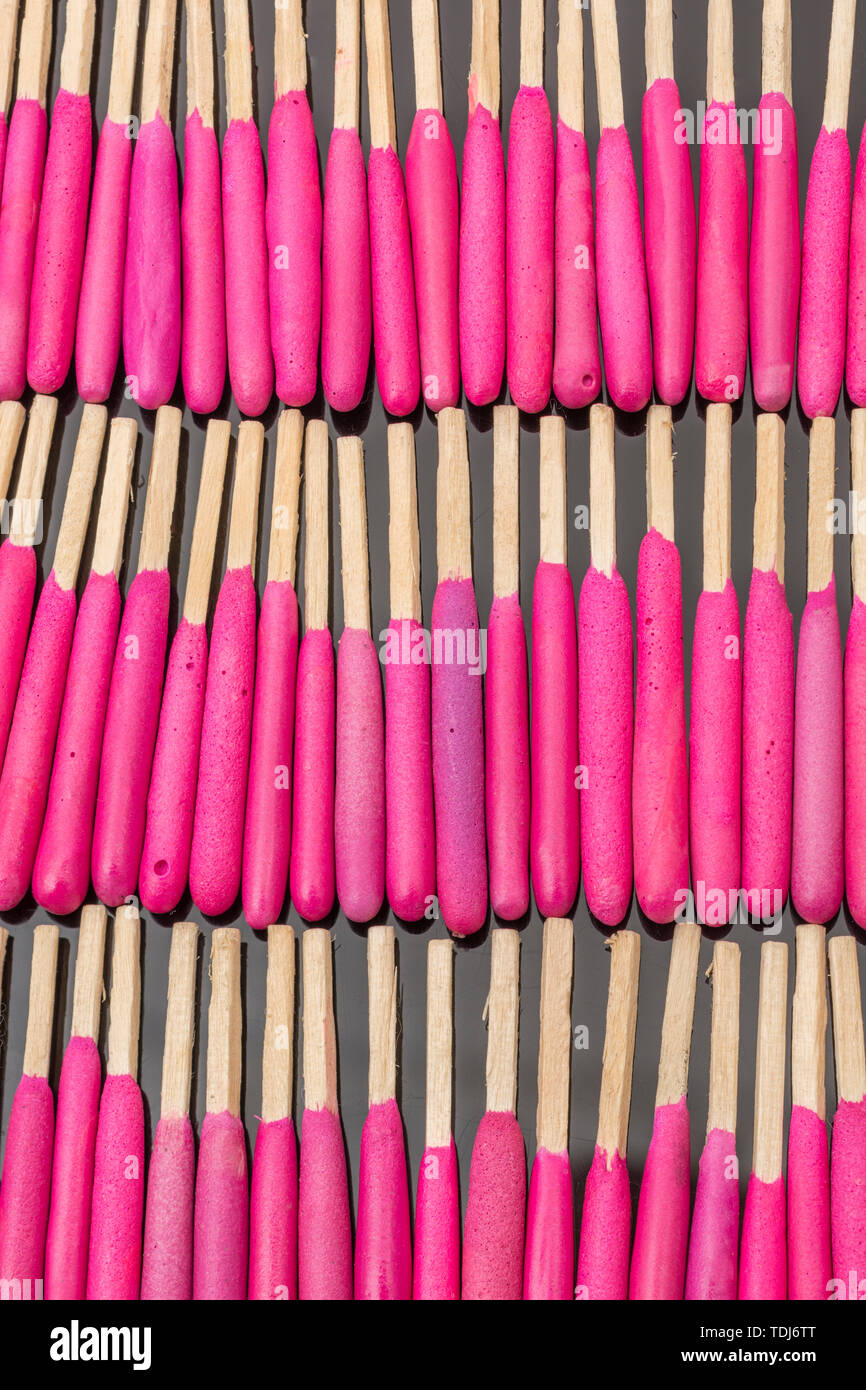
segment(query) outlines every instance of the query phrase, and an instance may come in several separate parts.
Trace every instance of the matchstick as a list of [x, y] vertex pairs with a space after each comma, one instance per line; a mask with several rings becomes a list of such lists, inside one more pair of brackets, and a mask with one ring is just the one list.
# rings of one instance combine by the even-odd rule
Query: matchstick
[[799, 1301], [819, 1301], [827, 1299], [832, 1274], [830, 1227], [830, 1169], [826, 1114], [825, 1080], [827, 1017], [827, 962], [824, 926], [802, 923], [796, 927], [796, 973], [791, 1026], [791, 1082], [792, 1100], [787, 1153], [788, 1298]]
[[[857, 526], [851, 538], [851, 564], [853, 600], [847, 635], [844, 669], [844, 768], [845, 892], [849, 910], [859, 926], [866, 922], [866, 778], [866, 632], [866, 540]], [[860, 498], [866, 495], [866, 411], [859, 407], [851, 411], [851, 499], [859, 512]]]
[[413, 1299], [417, 1301], [454, 1301], [460, 1298], [460, 1206], [456, 1148], [452, 1134], [453, 998], [454, 947], [450, 941], [440, 939], [429, 942], [427, 951], [426, 1090], [425, 1148], [418, 1174], [413, 1275]]
[[831, 1223], [834, 1290], [837, 1296], [859, 1299], [864, 1289], [861, 1272], [866, 1251], [866, 1221], [858, 1176], [863, 1170], [866, 1124], [866, 1066], [857, 943], [853, 937], [843, 935], [830, 939], [829, 953], [837, 1098], [831, 1152]]

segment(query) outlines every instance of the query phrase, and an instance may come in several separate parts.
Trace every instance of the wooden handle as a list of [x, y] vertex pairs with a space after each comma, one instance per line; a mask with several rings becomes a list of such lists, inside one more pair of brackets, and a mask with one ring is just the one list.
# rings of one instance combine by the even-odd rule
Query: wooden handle
[[712, 983], [712, 1012], [709, 1091], [707, 1134], [714, 1130], [735, 1133], [737, 1121], [740, 984], [740, 949], [735, 943], [719, 941], [714, 945], [713, 962], [708, 975]]
[[31, 406], [16, 494], [12, 509], [9, 538], [14, 545], [35, 546], [46, 474], [51, 448], [58, 403], [55, 396], [36, 395]]
[[866, 1098], [866, 1061], [857, 944], [851, 936], [836, 936], [829, 940], [829, 956], [833, 1020], [835, 1068], [838, 1100], [857, 1103]]
[[0, 402], [0, 507], [6, 502], [13, 468], [26, 415], [23, 405], [17, 401]]
[[416, 104], [418, 110], [434, 109], [441, 112], [443, 108], [438, 0], [411, 0], [411, 8]]
[[264, 1036], [262, 1083], [262, 1121], [267, 1122], [285, 1120], [292, 1115], [295, 967], [295, 933], [289, 925], [275, 924], [268, 927], [268, 948], [265, 1031]]
[[176, 0], [149, 0], [142, 77], [142, 122], [147, 122], [159, 115], [165, 123], [170, 123], [174, 57], [174, 43], [176, 23]]
[[369, 632], [371, 628], [369, 585], [369, 566], [363, 441], [356, 437], [340, 437], [337, 444], [340, 508], [341, 547], [344, 626]]
[[88, 527], [108, 417], [106, 407], [87, 403], [83, 411], [73, 459], [55, 552], [53, 569], [56, 581], [61, 589], [68, 591], [75, 588]]
[[34, 927], [28, 1013], [23, 1066], [24, 1076], [46, 1078], [49, 1074], [53, 1029], [59, 931], [55, 924], [47, 924]]
[[171, 538], [171, 530], [176, 494], [179, 449], [182, 413], [176, 407], [162, 406], [157, 412], [138, 563], [138, 572], [163, 570], [167, 568]]
[[233, 120], [248, 121], [253, 119], [253, 77], [252, 54], [248, 7], [248, 0], [224, 0], [225, 28], [225, 77], [227, 116], [230, 124]]
[[673, 465], [673, 425], [670, 407], [653, 405], [649, 407], [647, 427], [647, 529], [654, 529], [664, 538], [674, 543], [675, 536]]
[[520, 82], [523, 87], [544, 88], [544, 0], [521, 0], [520, 55]]
[[213, 930], [211, 946], [211, 995], [208, 1016], [206, 1108], [210, 1114], [227, 1113], [232, 1116], [239, 1117], [242, 1070], [241, 934], [238, 928], [217, 928]]
[[543, 416], [539, 425], [540, 473], [540, 559], [548, 563], [567, 564], [566, 467], [566, 435], [564, 419], [560, 416]]
[[847, 129], [856, 11], [856, 0], [834, 0], [828, 58], [828, 66], [823, 119], [824, 128], [830, 131]]
[[264, 444], [264, 429], [260, 421], [243, 421], [239, 427], [235, 473], [227, 556], [227, 570], [255, 568], [258, 528], [259, 494]]
[[[851, 413], [850, 447], [851, 451], [851, 489], [859, 507], [860, 500], [866, 496], [866, 409], [854, 408]], [[851, 545], [851, 555], [853, 594], [862, 601], [866, 601], [866, 538], [859, 527], [855, 527], [852, 534]]]
[[646, 7], [645, 31], [646, 79], [648, 89], [656, 81], [674, 78], [673, 4], [671, 0], [647, 0]]
[[104, 973], [107, 914], [105, 907], [100, 904], [85, 906], [82, 910], [79, 930], [74, 982], [71, 1036], [98, 1041], [102, 1003], [104, 996]]
[[708, 0], [707, 98], [708, 102], [731, 103], [735, 100], [733, 49], [733, 17], [732, 0]]
[[179, 1118], [188, 1115], [189, 1110], [195, 1025], [196, 984], [199, 930], [194, 923], [183, 922], [173, 925], [169, 962], [166, 1018], [161, 1089], [161, 1118]]
[[132, 471], [134, 466], [138, 435], [137, 423], [132, 417], [116, 418], [111, 423], [106, 465], [100, 503], [91, 569], [97, 575], [119, 574], [123, 558], [124, 542], [129, 503]]
[[833, 558], [834, 538], [832, 526], [833, 505], [835, 494], [835, 421], [831, 418], [818, 418], [813, 420], [810, 432], [808, 524], [808, 590], [813, 593], [825, 590], [833, 576]]
[[706, 418], [706, 446], [703, 526], [703, 589], [710, 592], [722, 592], [731, 576], [731, 439], [732, 417], [731, 406], [724, 404], [708, 404]]
[[453, 945], [450, 940], [438, 939], [429, 942], [427, 956], [426, 1071], [426, 1126], [425, 1145], [430, 1148], [446, 1147], [450, 1144], [452, 1127], [453, 1015]]
[[360, 0], [336, 0], [336, 36], [334, 92], [334, 126], [338, 129], [358, 130], [359, 122], [361, 48], [360, 43]]
[[280, 415], [277, 434], [275, 474], [268, 562], [268, 581], [295, 583], [301, 462], [305, 421], [299, 410], [284, 410]]
[[792, 1104], [810, 1109], [824, 1119], [826, 1114], [825, 1076], [827, 1017], [827, 970], [825, 928], [819, 925], [801, 924], [796, 927], [796, 969], [792, 1013], [791, 1071], [792, 1087]]
[[494, 118], [498, 120], [501, 98], [500, 28], [500, 0], [472, 0], [471, 74], [470, 79], [470, 115], [476, 103], [489, 111]]
[[60, 65], [60, 87], [66, 91], [78, 95], [85, 95], [89, 93], [96, 9], [95, 0], [67, 0], [66, 11], [66, 25]]
[[764, 0], [763, 7], [762, 40], [762, 89], [764, 94], [780, 93], [791, 103], [792, 97], [792, 37], [791, 0]]
[[672, 943], [662, 1032], [656, 1106], [676, 1104], [687, 1094], [689, 1065], [701, 935], [699, 927], [694, 923], [680, 922], [675, 926]]
[[592, 22], [599, 123], [602, 130], [618, 128], [624, 125], [624, 116], [616, 8], [615, 0], [592, 0], [590, 11]]
[[140, 926], [138, 909], [133, 905], [117, 907], [114, 920], [107, 1072], [111, 1075], [127, 1075], [135, 1079], [138, 1073], [140, 1017]]
[[338, 1112], [337, 1059], [333, 991], [332, 941], [328, 930], [321, 928], [306, 928], [302, 937], [303, 979], [303, 1051], [304, 1107], [310, 1110], [327, 1110], [335, 1116]]
[[439, 583], [447, 579], [470, 579], [472, 575], [471, 491], [465, 414], [462, 410], [447, 408], [440, 412], [438, 419], [439, 450], [437, 480], [437, 554]]
[[782, 1175], [786, 1053], [788, 952], [786, 944], [779, 942], [764, 942], [761, 951], [754, 1119], [753, 1172], [764, 1183], [774, 1182]]
[[422, 616], [420, 585], [420, 545], [418, 519], [414, 432], [411, 425], [403, 423], [388, 426], [388, 453], [390, 518], [389, 522], [390, 612], [393, 621], [411, 620], [420, 623]]
[[305, 621], [307, 631], [328, 628], [330, 585], [329, 478], [330, 470], [328, 429], [324, 421], [309, 421], [306, 430], [305, 465], [305, 550], [304, 573]]
[[186, 22], [186, 73], [187, 115], [191, 116], [197, 111], [205, 128], [214, 128], [214, 91], [213, 32], [211, 0], [185, 0]]
[[275, 90], [277, 98], [289, 92], [305, 90], [307, 83], [307, 68], [306, 39], [303, 25], [302, 0], [279, 0], [275, 8]]
[[393, 84], [388, 0], [364, 0], [364, 22], [367, 57], [367, 78], [371, 148], [396, 150], [396, 125]]
[[615, 430], [613, 409], [603, 405], [593, 405], [590, 410], [590, 526], [591, 564], [610, 579], [616, 566], [616, 495], [615, 472]]
[[607, 1155], [608, 1167], [614, 1154], [624, 1159], [626, 1154], [631, 1094], [638, 999], [640, 956], [640, 935], [631, 931], [619, 931], [609, 941], [611, 961], [598, 1122], [597, 1147]]
[[519, 1016], [519, 985], [520, 943], [519, 932], [510, 928], [497, 928], [492, 932], [490, 988], [486, 1008], [488, 1035], [486, 1067], [486, 1108], [488, 1112], [516, 1113]]
[[138, 35], [141, 0], [118, 0], [115, 18], [107, 118], [115, 124], [128, 125], [131, 120], [134, 85], [137, 62]]
[[557, 62], [558, 66], [558, 115], [565, 125], [574, 131], [584, 132], [585, 123], [583, 35], [582, 6], [571, 0], [559, 0], [559, 32]]
[[188, 624], [204, 625], [207, 620], [217, 541], [221, 516], [228, 453], [231, 436], [231, 427], [228, 421], [212, 419], [208, 422], [200, 483], [191, 545], [183, 612]]
[[763, 413], [758, 415], [757, 426], [756, 499], [754, 520], [753, 561], [755, 569], [765, 572], [775, 571], [780, 581], [784, 583], [785, 563], [784, 470], [785, 466], [785, 426], [781, 416]]
[[544, 923], [543, 935], [538, 1074], [538, 1098], [536, 1124], [537, 1148], [556, 1154], [567, 1152], [570, 1090], [571, 1030], [571, 1000], [574, 948], [574, 929], [571, 920], [550, 918]]
[[370, 1106], [394, 1099], [396, 1095], [396, 1033], [397, 977], [395, 958], [395, 932], [391, 926], [375, 926], [369, 928], [367, 946], [369, 1025], [369, 1066], [368, 1089]]
[[[0, 114], [7, 117], [12, 97], [14, 68], [16, 59], [19, 0], [0, 0]], [[5, 497], [5, 487], [1, 495]]]
[[520, 550], [519, 429], [519, 410], [513, 406], [498, 406], [494, 408], [493, 535], [493, 592], [496, 597], [507, 597], [519, 593], [520, 567]]
[[45, 107], [52, 38], [52, 0], [26, 0], [19, 41], [18, 69], [16, 93], [18, 99], [36, 100], [41, 106]]

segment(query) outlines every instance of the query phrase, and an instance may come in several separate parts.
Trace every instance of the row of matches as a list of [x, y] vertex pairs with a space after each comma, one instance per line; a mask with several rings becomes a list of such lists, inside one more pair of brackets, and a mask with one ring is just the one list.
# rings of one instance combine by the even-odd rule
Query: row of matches
[[[181, 621], [169, 649], [170, 551], [181, 427], [180, 410], [162, 406], [156, 418], [137, 568], [124, 605], [119, 584], [138, 425], [128, 417], [111, 422], [89, 581], [77, 606], [77, 580], [108, 425], [105, 407], [84, 407], [51, 571], [36, 605], [36, 533], [57, 400], [38, 396], [31, 410], [7, 541], [0, 548], [0, 616], [6, 637], [0, 672], [0, 911], [12, 910], [32, 888], [38, 904], [61, 916], [79, 909], [93, 880], [98, 899], [114, 907], [136, 894], [151, 913], [171, 914], [187, 892], [208, 917], [228, 912], [240, 896], [251, 927], [280, 920], [288, 896], [306, 921], [323, 921], [337, 900], [351, 921], [372, 922], [385, 902], [406, 922], [440, 917], [459, 936], [480, 930], [489, 914], [518, 921], [535, 901], [542, 917], [570, 915], [583, 879], [590, 912], [608, 927], [623, 922], [633, 901], [657, 924], [694, 916], [709, 925], [778, 918], [789, 895], [803, 920], [831, 922], [846, 896], [855, 921], [866, 921], [866, 583], [859, 521], [852, 539], [853, 607], [844, 666], [834, 578], [835, 422], [813, 421], [809, 470], [808, 596], [800, 625], [795, 677], [794, 624], [785, 596], [784, 422], [772, 414], [758, 417], [753, 571], [743, 631], [731, 570], [731, 406], [707, 408], [702, 590], [692, 640], [691, 713], [687, 731], [680, 555], [676, 543], [671, 409], [652, 406], [647, 429], [647, 528], [638, 559], [635, 644], [631, 600], [617, 566], [613, 411], [594, 405], [589, 428], [590, 565], [575, 606], [566, 497], [566, 428], [561, 416], [542, 417], [539, 438], [540, 549], [533, 590], [530, 664], [520, 592], [519, 419], [515, 406], [495, 408], [492, 609], [481, 630], [473, 580], [470, 470], [465, 415], [449, 408], [438, 416], [437, 583], [428, 632], [423, 626], [414, 432], [407, 423], [388, 429], [390, 626], [374, 640], [370, 597], [364, 450], [358, 437], [337, 441], [344, 625], [335, 664], [330, 625], [329, 431], [286, 410], [277, 429], [267, 580], [259, 611], [255, 580], [264, 431], [256, 421], [239, 426], [225, 573], [209, 631], [210, 598], [231, 435], [228, 422], [209, 422]], [[0, 405], [0, 497], [10, 477], [25, 413], [17, 402]], [[851, 416], [852, 497], [866, 491], [866, 411]], [[302, 455], [306, 476], [303, 640], [295, 584]]]
[[189, 1112], [200, 931], [187, 922], [172, 928], [160, 1115], [146, 1161], [144, 1108], [138, 1084], [140, 923], [135, 909], [121, 908], [115, 916], [106, 1079], [103, 1084], [98, 1046], [107, 911], [90, 906], [81, 918], [71, 1030], [59, 1081], [56, 1119], [49, 1079], [58, 928], [39, 925], [34, 933], [24, 1073], [12, 1104], [0, 1193], [0, 1278], [13, 1297], [113, 1299], [616, 1300], [843, 1299], [862, 1297], [866, 1226], [862, 1166], [866, 1153], [866, 1067], [856, 942], [844, 935], [829, 944], [838, 1100], [830, 1151], [826, 1119], [827, 946], [822, 926], [798, 927], [791, 1049], [792, 1098], [785, 1179], [784, 1146], [788, 1011], [788, 947], [775, 940], [762, 946], [757, 1031], [753, 1157], [741, 1229], [737, 1140], [740, 950], [732, 942], [716, 942], [709, 974], [713, 988], [708, 1120], [693, 1202], [687, 1089], [701, 932], [682, 922], [672, 936], [651, 1144], [643, 1171], [633, 1237], [627, 1149], [641, 940], [633, 931], [613, 935], [596, 1153], [585, 1180], [577, 1243], [569, 1141], [574, 933], [569, 919], [544, 923], [535, 1153], [527, 1196], [525, 1142], [516, 1117], [521, 939], [515, 929], [496, 929], [491, 940], [485, 1111], [475, 1136], [461, 1239], [461, 1185], [453, 1136], [452, 945], [446, 938], [427, 943], [426, 1131], [412, 1222], [406, 1145], [398, 1103], [398, 985], [393, 928], [375, 925], [368, 930], [369, 1108], [361, 1139], [355, 1220], [340, 1114], [331, 937], [325, 928], [303, 932], [303, 1114], [299, 1151], [293, 1125], [295, 937], [288, 925], [270, 927], [260, 1113], [250, 1183], [241, 1111], [241, 940], [238, 928], [215, 928], [210, 948], [206, 1110], [197, 1149]]
[[[654, 390], [665, 404], [679, 404], [692, 385], [711, 402], [732, 401], [744, 394], [750, 347], [755, 394], [761, 408], [781, 412], [791, 400], [797, 361], [799, 398], [809, 418], [834, 415], [845, 374], [854, 404], [866, 406], [866, 194], [858, 177], [852, 209], [848, 118], [857, 0], [833, 0], [823, 124], [815, 146], [801, 238], [790, 0], [764, 0], [762, 98], [751, 137], [741, 135], [735, 90], [733, 0], [708, 0], [706, 111], [684, 111], [675, 79], [673, 0], [646, 0], [646, 95], [642, 115], [644, 217], [625, 120], [615, 0], [594, 0], [591, 13], [600, 132], [594, 196], [584, 126], [583, 3], [559, 0], [557, 133], [544, 87], [545, 0], [520, 0], [520, 87], [510, 115], [507, 169], [501, 136], [500, 0], [473, 0], [468, 122], [461, 182], [444, 112], [438, 0], [411, 0], [416, 112], [403, 171], [398, 154], [388, 0], [364, 0], [371, 149], [367, 169], [360, 139], [361, 0], [334, 0], [334, 126], [321, 190], [301, 0], [276, 0], [274, 54], [275, 102], [269, 125], [267, 187], [255, 106], [248, 0], [224, 0], [227, 122], [221, 165], [215, 129], [211, 0], [187, 0], [187, 111], [182, 209], [171, 120], [177, 0], [149, 0], [139, 112], [132, 116], [140, 0], [118, 0], [109, 98], [91, 187], [91, 76], [96, 0], [71, 2], [50, 135], [45, 111], [52, 28], [51, 0], [26, 0], [0, 216], [0, 399], [60, 389], [75, 357], [78, 390], [89, 402], [108, 399], [122, 347], [126, 384], [143, 409], [169, 402], [180, 374], [190, 408], [211, 414], [223, 399], [227, 372], [241, 412], [259, 416], [274, 395], [293, 407], [310, 403], [318, 389], [320, 352], [325, 397], [336, 410], [354, 410], [365, 396], [372, 339], [381, 398], [389, 413], [408, 416], [422, 399], [431, 410], [497, 401], [506, 377], [512, 401], [527, 412], [547, 410], [552, 390], [566, 408], [584, 408], [600, 395], [603, 365], [611, 401], [624, 410], [642, 411]], [[17, 3], [3, 5], [0, 47], [3, 152], [15, 54]], [[755, 143], [753, 214], [750, 228], [744, 137]], [[701, 144], [699, 216], [689, 154], [695, 140]]]

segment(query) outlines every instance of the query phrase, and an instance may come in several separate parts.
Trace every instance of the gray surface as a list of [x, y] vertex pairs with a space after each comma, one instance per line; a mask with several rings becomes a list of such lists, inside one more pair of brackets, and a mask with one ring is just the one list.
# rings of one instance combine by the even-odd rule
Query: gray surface
[[[581, 896], [577, 911], [573, 1022], [589, 1028], [589, 1048], [574, 1053], [570, 1147], [579, 1189], [589, 1166], [595, 1135], [609, 961]], [[485, 1029], [482, 1014], [489, 974], [489, 933], [458, 947], [455, 972], [456, 1032], [455, 1126], [465, 1196], [473, 1135], [484, 1106]], [[339, 915], [334, 924], [342, 1110], [354, 1180], [366, 1102], [366, 985], [364, 936]], [[646, 933], [634, 908], [628, 924], [644, 934], [629, 1160], [634, 1182], [639, 1178], [649, 1141], [669, 947]], [[400, 1086], [414, 1183], [424, 1135], [424, 978], [427, 935], [399, 929], [401, 995]], [[678, 415], [676, 496], [678, 537], [682, 554], [687, 662], [700, 580], [704, 426], [693, 394]], [[333, 431], [364, 432], [366, 448], [374, 633], [388, 622], [386, 419], [373, 388], [357, 419], [330, 421]], [[820, 126], [831, 1], [795, 0], [794, 89], [801, 144], [801, 192], [805, 200], [808, 161]], [[12, 932], [5, 983], [2, 1112], [4, 1132], [23, 1054], [32, 923], [43, 918], [31, 901], [2, 919]], [[145, 917], [141, 1075], [152, 1126], [157, 1120], [170, 934], [164, 923]], [[643, 417], [617, 420], [618, 561], [633, 599], [638, 549], [645, 528]], [[534, 1150], [541, 929], [536, 911], [523, 929], [519, 1112], [530, 1158]], [[482, 623], [491, 604], [492, 460], [491, 413], [472, 412], [470, 433], [476, 585]], [[733, 441], [733, 568], [743, 611], [750, 577], [755, 431], [750, 392], [737, 410]], [[787, 457], [788, 595], [797, 620], [804, 604], [808, 440], [795, 406], [790, 413]], [[259, 1106], [266, 953], [264, 937], [245, 928], [245, 1114], [251, 1142]], [[465, 129], [471, 7], [468, 0], [440, 0], [446, 112], [459, 158]], [[743, 949], [739, 1151], [744, 1176], [751, 1147], [759, 934], [740, 926], [733, 932]], [[176, 593], [183, 594], [204, 437], [203, 422], [186, 412], [172, 570]], [[333, 4], [307, 0], [313, 102], [322, 159], [331, 130]], [[417, 445], [424, 612], [429, 617], [435, 585], [435, 423], [418, 414]], [[705, 95], [706, 6], [681, 0], [675, 24], [676, 66], [684, 106], [692, 107]], [[626, 119], [640, 173], [640, 106], [644, 85], [642, 3], [620, 0], [619, 12]], [[525, 418], [522, 433], [522, 598], [528, 616], [537, 552], [537, 423]], [[47, 487], [48, 530], [39, 556], [44, 573], [50, 565], [81, 407], [71, 388], [63, 395], [57, 463]], [[761, 6], [754, 0], [734, 0], [739, 105], [754, 106], [760, 97]], [[406, 150], [414, 106], [409, 0], [391, 0], [391, 19], [401, 153]], [[699, 985], [691, 1070], [694, 1165], [705, 1127], [711, 991]], [[271, 103], [273, 26], [271, 5], [252, 0], [260, 128], [266, 134]], [[585, 415], [568, 419], [569, 507], [588, 503], [588, 433]], [[503, 110], [507, 120], [519, 74], [519, 0], [503, 0]], [[76, 935], [74, 924], [62, 923], [61, 1025], [58, 1029], [57, 1062], [69, 1028]], [[95, 110], [100, 123], [106, 109], [114, 5], [101, 6]], [[124, 582], [134, 573], [153, 423], [143, 416], [143, 446]], [[866, 67], [861, 42], [855, 57], [850, 128], [854, 153], [866, 111]], [[587, 133], [593, 160], [598, 136], [589, 15], [585, 16]], [[203, 1119], [207, 992], [205, 988], [194, 1083], [194, 1119]], [[261, 520], [266, 538], [272, 485], [276, 408], [269, 411]], [[547, 0], [547, 88], [556, 111], [556, 3]], [[577, 587], [588, 565], [588, 534], [571, 531], [569, 558]], [[848, 544], [837, 544], [836, 561], [843, 625], [849, 612]], [[181, 155], [185, 94], [183, 32], [180, 28], [175, 125]], [[838, 437], [839, 493], [847, 494], [848, 421], [840, 406]], [[110, 404], [112, 414], [134, 411], [119, 385]], [[333, 519], [332, 575], [339, 578], [339, 529]], [[339, 582], [334, 583], [334, 632], [342, 630]], [[793, 916], [786, 910], [782, 937], [793, 944]], [[59, 43], [54, 43], [53, 91], [59, 78]], [[199, 918], [186, 899], [177, 917]], [[701, 970], [710, 962], [712, 944], [703, 942]], [[222, 13], [217, 16], [217, 47], [222, 50]], [[262, 589], [266, 561], [262, 556], [257, 570]], [[828, 1105], [835, 1100], [830, 1073]], [[693, 157], [697, 189], [698, 150]], [[321, 400], [308, 413], [321, 414]]]

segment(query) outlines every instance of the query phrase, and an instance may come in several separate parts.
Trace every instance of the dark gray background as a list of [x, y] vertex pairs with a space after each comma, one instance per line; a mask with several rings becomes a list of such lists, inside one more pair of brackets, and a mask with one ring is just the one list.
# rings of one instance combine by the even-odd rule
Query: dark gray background
[[[577, 909], [573, 1022], [589, 1029], [589, 1049], [573, 1053], [571, 1149], [579, 1199], [595, 1139], [609, 960], [581, 895]], [[482, 1016], [489, 976], [489, 931], [457, 948], [455, 967], [455, 1132], [465, 1198], [473, 1133], [484, 1109], [485, 1027]], [[366, 1111], [367, 1019], [364, 935], [339, 915], [334, 921], [341, 1097], [352, 1177], [357, 1180], [360, 1131]], [[639, 1179], [650, 1136], [669, 945], [648, 935], [635, 908], [626, 924], [642, 933], [643, 952], [629, 1156], [633, 1182]], [[397, 928], [402, 1006], [399, 1047], [401, 1097], [414, 1184], [424, 1139], [424, 984], [427, 933]], [[702, 408], [693, 393], [678, 414], [676, 484], [678, 539], [682, 554], [687, 662], [700, 581], [704, 429]], [[386, 417], [371, 381], [368, 398], [356, 418], [335, 419], [325, 411], [333, 432], [363, 432], [366, 449], [374, 633], [388, 625]], [[794, 95], [801, 145], [801, 195], [804, 202], [809, 162], [821, 121], [831, 0], [794, 0]], [[3, 1131], [22, 1066], [32, 925], [45, 917], [30, 899], [2, 920], [11, 931], [5, 979], [0, 1077]], [[169, 941], [168, 923], [143, 916], [142, 1082], [151, 1127], [158, 1117]], [[617, 418], [618, 562], [633, 599], [638, 549], [645, 527], [643, 416]], [[530, 1160], [534, 1151], [541, 923], [535, 910], [523, 930], [519, 1110]], [[470, 412], [476, 590], [484, 624], [492, 596], [492, 416], [490, 410]], [[737, 409], [733, 439], [733, 572], [744, 612], [750, 576], [755, 436], [751, 389]], [[797, 622], [804, 602], [808, 437], [796, 405], [789, 412], [787, 454], [788, 595]], [[266, 960], [265, 937], [244, 927], [245, 1066], [244, 1111], [252, 1145], [259, 1105]], [[470, 0], [440, 0], [445, 106], [459, 161], [465, 132], [471, 21]], [[732, 933], [743, 947], [739, 1149], [744, 1180], [751, 1151], [759, 934], [741, 925]], [[331, 128], [334, 6], [326, 0], [307, 0], [307, 20], [313, 104], [323, 164]], [[176, 593], [183, 594], [206, 422], [186, 412], [171, 567]], [[424, 610], [428, 621], [435, 587], [435, 421], [419, 411], [416, 426]], [[46, 496], [47, 534], [38, 554], [44, 575], [50, 567], [81, 409], [72, 385], [63, 394]], [[626, 120], [640, 177], [640, 109], [645, 83], [642, 2], [618, 0]], [[676, 73], [685, 107], [705, 97], [706, 5], [699, 0], [679, 0], [675, 26]], [[522, 598], [528, 618], [537, 552], [537, 421], [522, 419]], [[752, 108], [760, 98], [761, 6], [756, 0], [735, 0], [737, 104]], [[390, 0], [400, 150], [405, 150], [415, 109], [409, 0]], [[690, 1075], [694, 1166], [700, 1151], [706, 1116], [711, 994], [700, 977]], [[273, 91], [273, 9], [265, 0], [252, 0], [259, 125], [265, 138]], [[519, 0], [502, 0], [502, 100], [504, 135], [519, 76]], [[588, 417], [568, 417], [569, 507], [588, 502]], [[56, 1072], [69, 1029], [77, 923], [61, 922], [61, 969], [56, 1047]], [[107, 105], [114, 4], [100, 4], [93, 88], [95, 118], [101, 124]], [[135, 571], [154, 418], [146, 413], [123, 584]], [[865, 17], [859, 17], [849, 128], [854, 158], [866, 114]], [[264, 584], [277, 407], [268, 411], [258, 578]], [[594, 163], [598, 133], [589, 13], [584, 15], [587, 135]], [[204, 1112], [207, 990], [205, 986], [193, 1089], [194, 1120], [200, 1124]], [[180, 161], [185, 100], [184, 25], [180, 21], [176, 52], [175, 129]], [[546, 83], [555, 117], [557, 3], [547, 0]], [[850, 609], [849, 546], [843, 537], [835, 549], [843, 629]], [[837, 449], [839, 496], [848, 494], [848, 418], [839, 406]], [[568, 545], [576, 590], [589, 563], [588, 534], [572, 529]], [[332, 515], [333, 631], [342, 628], [338, 524]], [[57, 14], [50, 91], [57, 92], [63, 21]], [[117, 380], [110, 413], [136, 413]], [[220, 56], [218, 128], [224, 134], [224, 80]], [[794, 917], [786, 910], [782, 937], [793, 946]], [[223, 16], [217, 3], [216, 50], [223, 53]], [[176, 916], [200, 920], [187, 897]], [[366, 91], [362, 90], [363, 140], [368, 148]], [[702, 946], [701, 971], [711, 962], [712, 940]], [[828, 1066], [828, 1110], [836, 1101]], [[325, 410], [321, 398], [307, 412], [312, 418]], [[223, 527], [216, 570], [226, 557]], [[223, 407], [237, 423], [237, 411], [227, 398]], [[299, 931], [303, 926], [292, 909], [288, 918]], [[692, 149], [696, 188], [699, 151]], [[832, 930], [849, 929], [843, 915]]]

